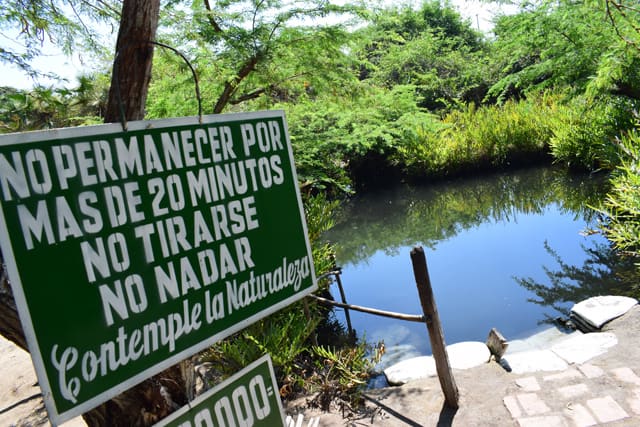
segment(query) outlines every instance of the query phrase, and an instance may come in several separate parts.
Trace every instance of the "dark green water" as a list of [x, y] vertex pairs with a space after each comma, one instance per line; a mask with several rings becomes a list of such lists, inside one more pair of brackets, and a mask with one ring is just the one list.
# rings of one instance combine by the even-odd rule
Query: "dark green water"
[[[546, 167], [415, 187], [401, 186], [361, 195], [345, 204], [335, 227], [325, 234], [327, 239], [338, 244], [337, 262], [343, 269], [342, 277], [348, 303], [410, 314], [422, 314], [409, 254], [414, 245], [424, 246], [431, 280], [447, 344], [465, 341], [485, 341], [490, 328], [496, 327], [508, 340], [526, 336], [556, 317], [566, 315], [573, 303], [592, 295], [609, 292], [605, 280], [611, 272], [606, 268], [594, 277], [581, 269], [587, 261], [608, 248], [606, 240], [598, 234], [585, 236], [584, 230], [597, 227], [597, 216], [586, 205], [596, 205], [605, 194], [606, 176], [573, 175]], [[413, 355], [431, 354], [425, 325], [351, 312], [352, 323], [358, 335], [372, 342], [383, 340], [388, 348], [399, 345]], [[563, 271], [561, 263], [578, 268], [578, 281], [557, 277], [553, 281], [546, 272]], [[332, 294], [339, 296], [336, 286], [332, 284]], [[343, 313], [338, 311], [338, 319], [344, 321]]]

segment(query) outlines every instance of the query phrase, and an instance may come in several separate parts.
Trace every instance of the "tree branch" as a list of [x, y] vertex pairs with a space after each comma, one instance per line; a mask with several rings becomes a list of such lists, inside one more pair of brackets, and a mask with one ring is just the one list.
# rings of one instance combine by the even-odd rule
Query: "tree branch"
[[225, 82], [225, 87], [214, 107], [213, 113], [217, 114], [221, 113], [229, 102], [233, 94], [237, 89], [238, 85], [253, 71], [254, 71], [257, 64], [262, 56], [259, 52], [248, 60], [241, 68], [236, 76], [232, 80]]
[[207, 15], [209, 22], [216, 32], [221, 33], [223, 32], [222, 28], [220, 27], [216, 21], [213, 16], [213, 11], [210, 4], [209, 0], [204, 0], [204, 5], [208, 12]]
[[235, 99], [229, 101], [230, 104], [235, 105], [257, 98], [266, 92], [274, 89], [278, 87], [282, 83], [286, 81], [295, 79], [309, 73], [300, 73], [295, 75], [291, 76], [262, 88], [259, 88], [251, 92], [244, 94], [240, 96]]

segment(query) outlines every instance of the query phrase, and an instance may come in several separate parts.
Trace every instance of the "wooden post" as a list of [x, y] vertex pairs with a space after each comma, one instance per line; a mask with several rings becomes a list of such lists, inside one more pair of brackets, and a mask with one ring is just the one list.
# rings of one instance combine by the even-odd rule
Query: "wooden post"
[[445, 398], [446, 405], [454, 409], [458, 409], [458, 403], [459, 393], [453, 376], [448, 357], [441, 325], [429, 277], [425, 255], [422, 247], [416, 245], [413, 249], [410, 254], [413, 266], [414, 274], [422, 307], [424, 313], [434, 359], [438, 376]]

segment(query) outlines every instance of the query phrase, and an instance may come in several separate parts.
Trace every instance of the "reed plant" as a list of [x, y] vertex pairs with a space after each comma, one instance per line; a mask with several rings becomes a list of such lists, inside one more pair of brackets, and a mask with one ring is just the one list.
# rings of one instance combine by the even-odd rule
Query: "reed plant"
[[604, 202], [601, 212], [605, 214], [605, 220], [602, 228], [606, 236], [614, 245], [619, 252], [635, 261], [640, 275], [640, 131], [634, 130], [619, 140], [621, 162], [611, 181], [612, 187]]
[[556, 113], [551, 117], [553, 134], [550, 141], [551, 153], [556, 161], [571, 169], [593, 170], [601, 168], [613, 170], [619, 162], [620, 156], [617, 138], [632, 128], [634, 124], [634, 110], [638, 107], [637, 102], [619, 97], [601, 97], [597, 101], [584, 97], [577, 97], [556, 109]]
[[403, 145], [398, 151], [409, 173], [428, 176], [453, 174], [481, 169], [506, 167], [514, 163], [531, 162], [533, 158], [543, 157], [549, 152], [549, 141], [552, 135], [551, 118], [557, 108], [557, 99], [550, 94], [530, 100], [518, 101], [510, 100], [501, 105], [495, 105], [476, 108], [474, 104], [470, 104], [449, 113], [438, 123], [428, 122], [416, 127], [413, 138], [405, 140]]

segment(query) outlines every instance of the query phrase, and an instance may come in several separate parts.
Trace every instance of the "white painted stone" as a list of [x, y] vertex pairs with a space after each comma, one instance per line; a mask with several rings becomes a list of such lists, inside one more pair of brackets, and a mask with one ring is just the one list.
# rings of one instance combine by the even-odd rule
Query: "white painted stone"
[[546, 413], [552, 411], [539, 396], [535, 393], [525, 393], [516, 395], [517, 400], [524, 411], [529, 415], [537, 415]]
[[552, 381], [561, 381], [566, 382], [577, 379], [582, 379], [582, 374], [578, 370], [571, 368], [559, 373], [545, 376], [543, 377], [543, 381], [547, 382]]
[[624, 382], [636, 385], [636, 386], [640, 386], [640, 379], [631, 368], [627, 367], [623, 367], [621, 368], [613, 369], [612, 372], [617, 379]]
[[539, 330], [526, 338], [508, 341], [509, 346], [507, 350], [507, 354], [534, 350], [542, 350], [550, 348], [552, 345], [574, 336], [583, 334], [579, 331], [574, 331], [568, 334], [554, 326], [550, 326]]
[[486, 344], [481, 342], [470, 342], [462, 342], [450, 345], [446, 348], [450, 364], [453, 369], [468, 369], [488, 362], [491, 355], [490, 351]]
[[[436, 376], [437, 372], [433, 356], [420, 356], [406, 359], [386, 368], [383, 372], [387, 380], [390, 385], [401, 385], [413, 380]], [[490, 358], [490, 352], [485, 343], [479, 342], [462, 342], [447, 346], [447, 352], [451, 369], [468, 369], [488, 362]]]
[[402, 385], [412, 380], [436, 376], [437, 374], [434, 357], [430, 356], [421, 356], [402, 361], [388, 368], [383, 371], [388, 383], [391, 385]]
[[553, 346], [550, 350], [570, 364], [581, 364], [599, 355], [606, 353], [609, 349], [617, 344], [617, 338], [613, 333], [608, 332], [604, 333], [590, 333], [573, 337]]
[[565, 398], [574, 398], [588, 393], [589, 389], [587, 385], [583, 383], [571, 385], [558, 388], [558, 392]]
[[574, 404], [567, 407], [563, 412], [572, 420], [576, 427], [588, 427], [593, 426], [599, 423], [594, 419], [592, 415], [583, 405], [579, 404]]
[[534, 350], [515, 353], [511, 354], [507, 353], [500, 362], [506, 369], [517, 374], [544, 371], [561, 371], [568, 367], [567, 363], [550, 350]]
[[521, 418], [517, 419], [518, 425], [520, 427], [542, 427], [540, 426], [549, 427], [567, 427], [567, 424], [564, 419], [560, 416], [556, 415], [550, 416], [541, 416], [535, 417]]
[[578, 366], [578, 368], [582, 374], [586, 377], [590, 379], [597, 378], [603, 376], [605, 373], [602, 369], [597, 366], [589, 364], [583, 364]]
[[533, 392], [541, 390], [541, 388], [537, 380], [534, 376], [529, 376], [531, 377], [527, 377], [516, 379], [516, 384], [522, 391], [529, 392]]
[[405, 360], [421, 356], [416, 348], [412, 345], [406, 344], [391, 346], [385, 346], [385, 352], [377, 366], [376, 365], [376, 371], [381, 372], [390, 367]]
[[624, 314], [637, 304], [637, 300], [629, 297], [619, 296], [598, 296], [593, 297], [574, 305], [571, 311], [573, 315], [577, 316], [595, 327], [599, 329], [607, 322]]
[[522, 411], [518, 402], [517, 398], [514, 396], [506, 396], [503, 398], [503, 402], [505, 406], [508, 410], [514, 419], [522, 416]]
[[594, 414], [597, 419], [602, 423], [609, 423], [627, 418], [629, 417], [625, 410], [610, 396], [606, 396], [602, 398], [589, 399], [586, 403], [589, 408]]

